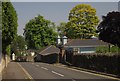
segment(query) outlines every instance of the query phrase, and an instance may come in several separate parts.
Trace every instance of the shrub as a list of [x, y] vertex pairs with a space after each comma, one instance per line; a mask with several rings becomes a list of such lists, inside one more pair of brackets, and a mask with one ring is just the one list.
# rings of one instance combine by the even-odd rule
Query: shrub
[[120, 76], [120, 74], [119, 70], [120, 66], [119, 67], [120, 63], [119, 64], [118, 59], [120, 59], [120, 54], [114, 54], [116, 53], [110, 54], [101, 54], [95, 53], [97, 54], [83, 54], [75, 55], [73, 61], [74, 61], [73, 64], [75, 66], [88, 69], [93, 70], [100, 71], [98, 72], [103, 72], [116, 75]]

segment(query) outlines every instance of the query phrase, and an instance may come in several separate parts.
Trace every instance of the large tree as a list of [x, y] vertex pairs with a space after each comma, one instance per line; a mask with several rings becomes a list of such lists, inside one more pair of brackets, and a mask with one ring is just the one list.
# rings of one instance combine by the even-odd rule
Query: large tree
[[4, 53], [7, 47], [7, 45], [8, 47], [15, 38], [17, 34], [17, 29], [18, 25], [17, 20], [18, 20], [16, 12], [12, 4], [10, 3], [12, 2], [2, 2], [2, 50]]
[[61, 37], [62, 36], [65, 34], [66, 26], [67, 23], [66, 22], [62, 22], [57, 26], [57, 30]]
[[103, 20], [99, 25], [97, 29], [98, 29], [99, 35], [99, 39], [100, 39], [106, 42], [116, 45], [120, 47], [120, 12], [116, 12], [112, 11], [114, 12], [109, 12], [107, 15], [102, 17], [103, 19]]
[[0, 0], [0, 32], [1, 34], [2, 26], [2, 2]]
[[57, 35], [57, 34], [54, 30], [54, 26], [53, 22], [52, 22], [48, 20], [44, 19], [44, 17], [40, 15], [37, 16], [39, 17], [36, 17], [28, 22], [25, 27], [25, 31], [24, 32], [25, 38], [29, 48], [35, 49], [39, 49], [45, 46], [52, 45], [50, 44], [55, 44], [56, 39]]
[[19, 35], [18, 35], [14, 41], [12, 42], [11, 47], [11, 52], [13, 52], [17, 55], [21, 54], [19, 52], [25, 51], [26, 47], [25, 44], [26, 46], [26, 42], [23, 36]]
[[18, 35], [14, 41], [12, 42], [11, 47], [13, 51], [18, 49], [21, 50], [25, 50], [26, 48], [25, 49], [26, 42], [23, 36], [19, 35]]
[[90, 5], [84, 4], [81, 4], [77, 5], [70, 11], [69, 16], [69, 21], [66, 26], [66, 32], [68, 37], [71, 38], [80, 38], [82, 39], [91, 38], [91, 36], [96, 35], [95, 30], [96, 30], [95, 28], [99, 21], [98, 17], [96, 15], [96, 9], [91, 7]]

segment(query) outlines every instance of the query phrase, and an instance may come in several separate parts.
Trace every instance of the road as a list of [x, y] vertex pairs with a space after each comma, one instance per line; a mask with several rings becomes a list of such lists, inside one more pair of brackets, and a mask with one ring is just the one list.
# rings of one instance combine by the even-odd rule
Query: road
[[[55, 81], [60, 81], [58, 80], [63, 81], [87, 81], [85, 80], [91, 81], [89, 80], [96, 81], [100, 81], [98, 80], [105, 81], [115, 81], [113, 80], [109, 80], [112, 78], [100, 75], [87, 72], [73, 69], [62, 66], [56, 66], [44, 63], [39, 63], [23, 62], [18, 63], [20, 64], [27, 73], [30, 78], [33, 79], [40, 79], [38, 80], [42, 79], [48, 79], [52, 81], [57, 80]], [[43, 81], [45, 80], [43, 80], [41, 80]], [[49, 80], [46, 80], [47, 81]]]

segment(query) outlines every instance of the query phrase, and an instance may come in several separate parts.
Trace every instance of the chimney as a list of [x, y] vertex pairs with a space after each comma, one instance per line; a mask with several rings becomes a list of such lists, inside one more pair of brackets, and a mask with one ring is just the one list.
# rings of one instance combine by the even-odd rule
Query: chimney
[[64, 35], [62, 39], [62, 43], [64, 46], [67, 42], [67, 37], [65, 36]]
[[58, 34], [57, 41], [58, 46], [61, 42], [60, 36]]

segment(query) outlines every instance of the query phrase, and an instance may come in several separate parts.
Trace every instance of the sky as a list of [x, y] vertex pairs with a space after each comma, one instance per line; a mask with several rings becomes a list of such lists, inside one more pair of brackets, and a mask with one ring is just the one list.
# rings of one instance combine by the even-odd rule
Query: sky
[[120, 0], [118, 6], [118, 10], [120, 13]]
[[36, 16], [40, 14], [40, 15], [44, 16], [45, 19], [50, 20], [53, 22], [55, 22], [56, 25], [59, 25], [60, 22], [67, 22], [68, 20], [69, 11], [78, 4], [89, 4], [94, 8], [96, 9], [97, 13], [97, 15], [100, 19], [100, 21], [102, 16], [107, 14], [109, 12], [114, 11], [118, 11], [118, 2], [12, 2], [13, 5], [17, 13], [18, 17], [18, 33], [19, 35], [23, 35], [24, 30], [23, 32], [23, 30], [25, 26], [25, 25], [28, 21], [32, 19]]
[[[9, 1], [16, 2], [69, 2], [67, 1], [72, 2], [118, 2], [120, 0], [11, 0]], [[6, 1], [7, 1], [8, 0], [6, 0]]]

